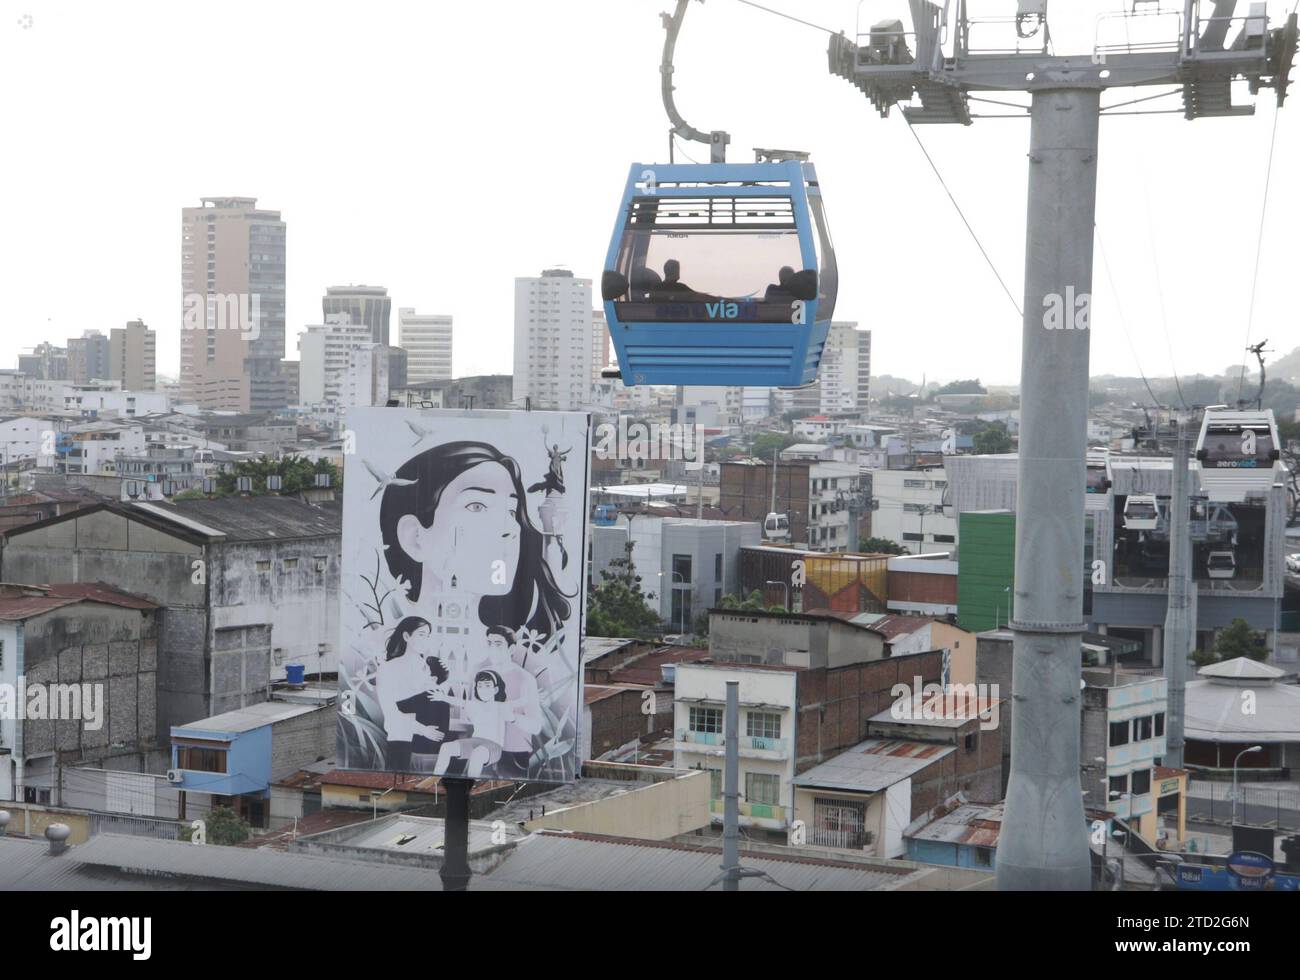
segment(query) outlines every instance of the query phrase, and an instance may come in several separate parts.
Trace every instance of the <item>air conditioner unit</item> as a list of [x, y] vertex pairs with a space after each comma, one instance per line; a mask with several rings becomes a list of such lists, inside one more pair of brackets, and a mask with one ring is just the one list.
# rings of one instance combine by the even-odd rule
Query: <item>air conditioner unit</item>
[[178, 783], [183, 782], [183, 772], [178, 769], [169, 769], [167, 772], [167, 779], [169, 783]]

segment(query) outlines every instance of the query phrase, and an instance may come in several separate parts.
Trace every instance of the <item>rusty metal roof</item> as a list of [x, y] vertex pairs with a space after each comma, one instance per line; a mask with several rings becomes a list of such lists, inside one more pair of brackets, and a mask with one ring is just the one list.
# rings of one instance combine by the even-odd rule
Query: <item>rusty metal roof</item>
[[0, 590], [0, 621], [23, 621], [68, 606], [83, 602], [92, 602], [139, 610], [152, 610], [160, 608], [157, 604], [138, 596], [118, 590], [103, 583], [63, 584], [9, 587]]
[[878, 792], [919, 772], [956, 751], [952, 745], [893, 739], [870, 739], [795, 777], [794, 786], [860, 792]]

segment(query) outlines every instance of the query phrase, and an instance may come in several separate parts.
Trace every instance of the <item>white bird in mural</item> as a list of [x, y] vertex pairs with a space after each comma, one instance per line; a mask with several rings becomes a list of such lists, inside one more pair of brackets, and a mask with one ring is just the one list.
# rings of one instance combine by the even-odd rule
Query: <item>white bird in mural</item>
[[416, 441], [411, 445], [415, 445], [425, 438], [434, 435], [435, 429], [431, 427], [427, 427], [419, 425], [409, 419], [404, 422], [410, 430], [416, 435]]
[[389, 474], [378, 471], [368, 462], [363, 460], [363, 464], [370, 474], [378, 481], [379, 485], [372, 494], [370, 498], [372, 500], [381, 492], [390, 486], [413, 486], [417, 481], [413, 479], [406, 479], [398, 478], [393, 474]]

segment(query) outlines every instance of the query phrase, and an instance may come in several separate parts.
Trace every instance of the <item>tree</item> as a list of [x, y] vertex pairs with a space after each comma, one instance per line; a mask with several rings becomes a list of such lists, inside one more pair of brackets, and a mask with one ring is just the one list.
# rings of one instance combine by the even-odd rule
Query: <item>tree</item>
[[948, 383], [934, 392], [935, 395], [958, 394], [987, 394], [987, 389], [980, 383], [979, 379], [967, 379]]
[[[216, 807], [204, 818], [206, 843], [218, 845], [233, 845], [242, 843], [249, 838], [251, 827], [230, 807]], [[194, 832], [192, 827], [183, 827], [180, 833], [181, 840], [189, 842]]]
[[981, 455], [988, 455], [1011, 452], [1013, 446], [1013, 442], [1004, 422], [998, 421], [989, 425], [974, 435], [973, 440], [975, 451]]
[[903, 546], [891, 540], [877, 537], [870, 537], [859, 542], [858, 552], [870, 554], [874, 553], [894, 555], [903, 555], [910, 554]]
[[1229, 626], [1220, 631], [1214, 646], [1214, 662], [1244, 657], [1261, 661], [1267, 657], [1268, 649], [1264, 633], [1251, 628], [1245, 619], [1239, 617], [1233, 619]]
[[315, 488], [317, 474], [329, 474], [331, 488], [338, 490], [342, 488], [342, 474], [339, 468], [323, 458], [313, 462], [303, 457], [292, 455], [276, 460], [264, 458], [238, 462], [233, 471], [220, 474], [217, 479], [217, 495], [222, 496], [238, 493], [238, 477], [252, 477], [253, 494], [267, 493], [267, 477], [274, 475], [281, 476], [283, 485], [277, 493], [291, 495]]
[[751, 448], [752, 455], [765, 460], [770, 460], [774, 452], [778, 452], [796, 443], [797, 439], [792, 433], [768, 432], [754, 438]]
[[586, 635], [610, 637], [638, 637], [656, 635], [660, 632], [659, 615], [646, 604], [655, 597], [642, 591], [641, 576], [637, 575], [632, 556], [634, 542], [625, 542], [623, 557], [611, 560], [609, 568], [601, 571], [602, 582], [591, 590], [588, 597]]

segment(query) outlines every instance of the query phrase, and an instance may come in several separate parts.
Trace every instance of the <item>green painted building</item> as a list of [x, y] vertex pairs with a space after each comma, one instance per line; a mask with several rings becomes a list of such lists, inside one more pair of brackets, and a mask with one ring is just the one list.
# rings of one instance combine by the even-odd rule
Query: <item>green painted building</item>
[[1014, 593], [1015, 516], [1010, 510], [964, 512], [959, 516], [958, 626], [964, 630], [979, 632], [1006, 626], [1009, 620]]

